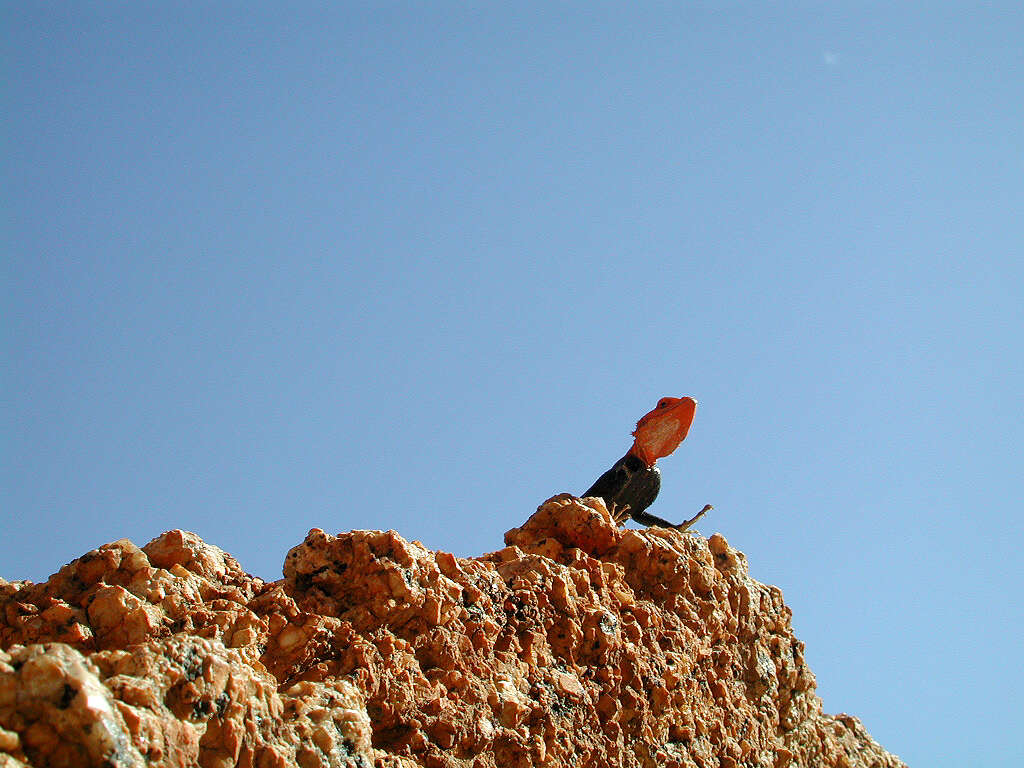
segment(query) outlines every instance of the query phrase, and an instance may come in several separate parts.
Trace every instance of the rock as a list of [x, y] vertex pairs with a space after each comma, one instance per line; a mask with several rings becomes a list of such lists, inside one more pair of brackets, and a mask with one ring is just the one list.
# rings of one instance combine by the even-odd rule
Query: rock
[[876, 744], [854, 717], [824, 715], [780, 590], [752, 580], [745, 558], [717, 534], [708, 539], [663, 529], [617, 529], [601, 500], [560, 495], [548, 501], [520, 528], [507, 532], [503, 550], [465, 560], [409, 542], [393, 531], [353, 531], [332, 536], [316, 528], [286, 555], [283, 580], [269, 584], [247, 575], [231, 556], [186, 532], [172, 530], [140, 549], [124, 539], [98, 548], [64, 567], [44, 584], [0, 581], [0, 766], [223, 766], [327, 768], [482, 768], [544, 765], [639, 766], [865, 766], [895, 768], [903, 764]]

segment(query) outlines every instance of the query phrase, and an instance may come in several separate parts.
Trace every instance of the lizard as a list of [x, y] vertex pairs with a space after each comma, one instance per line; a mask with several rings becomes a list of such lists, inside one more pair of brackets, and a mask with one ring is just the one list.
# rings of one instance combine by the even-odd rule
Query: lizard
[[586, 497], [600, 496], [608, 506], [616, 523], [622, 523], [628, 517], [643, 525], [664, 527], [685, 531], [713, 508], [709, 503], [692, 518], [676, 525], [645, 511], [658, 496], [661, 484], [660, 471], [655, 464], [658, 459], [670, 455], [686, 437], [695, 414], [697, 401], [690, 397], [662, 397], [655, 408], [641, 418], [632, 434], [635, 438], [630, 450], [607, 471], [582, 495]]

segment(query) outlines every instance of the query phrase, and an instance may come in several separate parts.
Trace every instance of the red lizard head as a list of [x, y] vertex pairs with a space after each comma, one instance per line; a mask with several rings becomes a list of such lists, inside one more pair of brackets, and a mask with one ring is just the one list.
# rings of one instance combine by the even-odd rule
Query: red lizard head
[[644, 461], [649, 466], [653, 466], [657, 459], [667, 456], [672, 453], [685, 438], [695, 415], [697, 401], [690, 397], [665, 397], [660, 400], [655, 408], [640, 419], [633, 433], [635, 440], [630, 452]]

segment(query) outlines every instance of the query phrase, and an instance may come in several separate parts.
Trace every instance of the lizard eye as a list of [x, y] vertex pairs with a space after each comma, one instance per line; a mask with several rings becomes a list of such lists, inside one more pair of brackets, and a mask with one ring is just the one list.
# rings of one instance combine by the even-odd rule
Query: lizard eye
[[657, 408], [662, 409], [670, 405], [670, 402], [668, 398], [663, 398], [657, 403]]

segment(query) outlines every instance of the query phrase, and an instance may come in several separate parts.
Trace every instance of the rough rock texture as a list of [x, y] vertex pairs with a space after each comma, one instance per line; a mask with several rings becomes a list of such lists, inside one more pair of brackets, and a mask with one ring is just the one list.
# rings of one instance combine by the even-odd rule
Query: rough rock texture
[[824, 715], [780, 591], [750, 579], [744, 557], [717, 534], [709, 540], [663, 529], [618, 530], [600, 500], [562, 496], [547, 501], [524, 526], [506, 533], [506, 548], [480, 558], [462, 559], [407, 542], [394, 532], [356, 531], [333, 536], [315, 529], [286, 557], [283, 580], [269, 584], [249, 576], [224, 552], [183, 531], [167, 532], [141, 549], [125, 539], [102, 547], [65, 566], [44, 584], [0, 581], [0, 766], [147, 766], [359, 767], [696, 766], [720, 768], [806, 766], [901, 767], [852, 717]]

